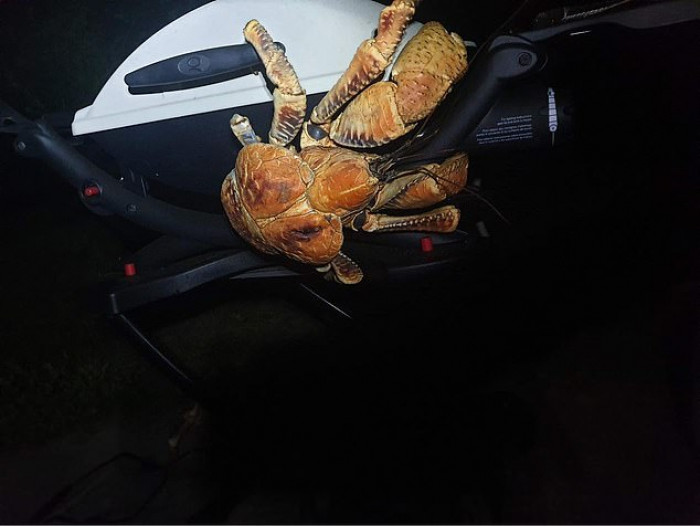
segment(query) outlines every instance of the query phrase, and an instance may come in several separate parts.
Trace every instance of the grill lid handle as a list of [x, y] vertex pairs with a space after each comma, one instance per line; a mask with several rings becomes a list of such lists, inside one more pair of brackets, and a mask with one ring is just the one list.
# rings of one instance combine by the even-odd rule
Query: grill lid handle
[[[134, 95], [160, 93], [194, 88], [221, 82], [263, 70], [263, 64], [252, 45], [246, 43], [237, 45], [228, 46], [187, 53], [166, 59], [143, 67], [127, 74], [124, 79], [130, 93]], [[281, 43], [275, 42], [284, 51], [284, 47]]]

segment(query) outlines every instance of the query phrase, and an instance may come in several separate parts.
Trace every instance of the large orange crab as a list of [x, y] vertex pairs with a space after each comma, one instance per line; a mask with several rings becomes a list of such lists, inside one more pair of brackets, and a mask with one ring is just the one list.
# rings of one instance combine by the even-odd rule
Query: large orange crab
[[[269, 134], [269, 144], [260, 142], [246, 117], [234, 114], [230, 127], [243, 146], [237, 157], [234, 170], [223, 181], [221, 196], [225, 212], [233, 227], [245, 240], [263, 252], [282, 255], [317, 267], [342, 283], [358, 283], [363, 277], [360, 267], [342, 252], [343, 227], [369, 232], [402, 231], [452, 232], [457, 226], [461, 214], [452, 204], [411, 214], [397, 211], [433, 207], [466, 186], [468, 158], [464, 152], [453, 155], [441, 163], [433, 163], [389, 176], [384, 156], [353, 149], [377, 147], [405, 135], [434, 110], [467, 69], [467, 53], [463, 40], [436, 22], [427, 22], [407, 44], [392, 67], [390, 80], [375, 82], [391, 63], [398, 44], [413, 17], [418, 0], [395, 0], [381, 12], [376, 36], [363, 42], [358, 48], [347, 70], [313, 110], [309, 121], [305, 122], [306, 95], [285, 55], [258, 21], [252, 20], [244, 28], [244, 38], [253, 45], [261, 59], [268, 77], [274, 85], [274, 116]], [[300, 153], [288, 146], [300, 132]]]

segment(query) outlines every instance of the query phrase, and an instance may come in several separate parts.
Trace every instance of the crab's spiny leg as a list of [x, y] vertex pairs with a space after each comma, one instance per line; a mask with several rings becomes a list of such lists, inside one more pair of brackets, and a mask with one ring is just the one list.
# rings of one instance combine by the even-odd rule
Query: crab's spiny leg
[[396, 216], [387, 214], [363, 212], [357, 215], [353, 220], [350, 226], [355, 230], [360, 230], [368, 232], [424, 231], [445, 233], [454, 231], [457, 227], [460, 219], [460, 211], [454, 206], [448, 205], [437, 209], [419, 214]]
[[260, 138], [255, 133], [248, 118], [235, 113], [230, 121], [230, 127], [236, 137], [243, 146], [260, 142]]
[[331, 279], [337, 281], [342, 284], [357, 284], [363, 279], [363, 273], [358, 264], [342, 252], [339, 252], [337, 256], [330, 262], [331, 270], [327, 275]]
[[329, 121], [338, 110], [348, 101], [373, 81], [379, 77], [391, 62], [394, 52], [414, 14], [419, 0], [394, 0], [392, 4], [383, 9], [380, 14], [376, 37], [363, 41], [358, 48], [350, 64], [341, 77], [314, 109], [311, 115], [312, 123], [321, 124]]
[[306, 113], [306, 94], [301, 86], [295, 71], [289, 62], [283, 50], [276, 44], [263, 26], [256, 20], [251, 20], [246, 25], [243, 32], [246, 40], [255, 48], [263, 63], [267, 76], [276, 87], [273, 94], [274, 102], [274, 115], [269, 134], [269, 142], [276, 145], [285, 146], [291, 142], [299, 131]]
[[433, 163], [421, 167], [416, 171], [411, 171], [384, 184], [373, 205], [373, 209], [400, 209], [423, 208], [435, 205], [459, 192], [465, 187], [468, 174], [469, 159], [467, 154], [460, 152], [450, 157], [441, 164]]

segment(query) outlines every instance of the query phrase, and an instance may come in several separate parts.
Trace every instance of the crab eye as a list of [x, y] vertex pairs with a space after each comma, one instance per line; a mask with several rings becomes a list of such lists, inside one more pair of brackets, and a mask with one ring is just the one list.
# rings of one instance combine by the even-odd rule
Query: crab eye
[[313, 124], [309, 122], [307, 126], [307, 131], [310, 137], [318, 141], [328, 136], [327, 132], [320, 127]]
[[362, 225], [366, 222], [366, 219], [367, 215], [365, 211], [362, 211], [353, 218], [351, 222], [352, 228], [356, 230], [361, 230]]

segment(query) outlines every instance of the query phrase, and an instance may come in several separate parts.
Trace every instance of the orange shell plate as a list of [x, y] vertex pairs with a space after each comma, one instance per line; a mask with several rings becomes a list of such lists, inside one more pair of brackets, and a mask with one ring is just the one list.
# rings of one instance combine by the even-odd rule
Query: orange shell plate
[[307, 186], [313, 179], [313, 172], [295, 153], [282, 147], [261, 143], [246, 145], [239, 153], [236, 162], [236, 184], [243, 205], [255, 220], [275, 217], [289, 208], [304, 195]]
[[324, 212], [331, 212], [342, 217], [348, 214], [364, 208], [377, 191], [378, 180], [372, 175], [368, 163], [363, 155], [353, 151], [341, 148], [309, 147], [301, 151], [301, 157], [305, 160], [315, 173], [315, 179], [308, 191], [309, 201], [314, 208]]
[[267, 242], [289, 257], [305, 263], [321, 265], [328, 263], [337, 256], [343, 242], [342, 225], [339, 218], [332, 214], [324, 214], [309, 209], [306, 213], [278, 218], [265, 225], [261, 230]]
[[392, 70], [392, 78], [398, 85], [396, 99], [399, 112], [407, 124], [417, 121], [425, 117], [439, 104], [455, 82], [462, 78], [467, 68], [467, 52], [466, 47], [460, 37], [451, 34], [438, 22], [427, 22], [407, 44], [400, 54]]

